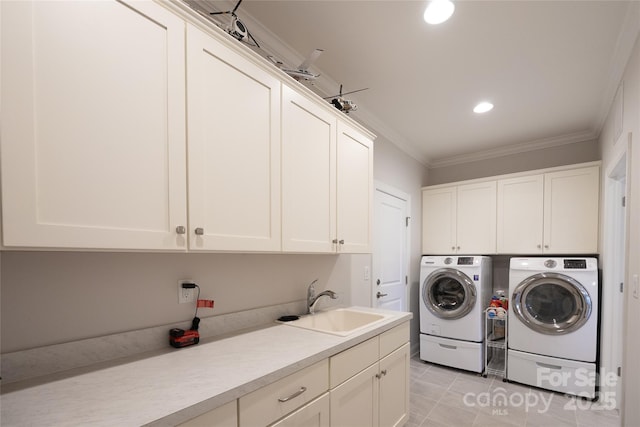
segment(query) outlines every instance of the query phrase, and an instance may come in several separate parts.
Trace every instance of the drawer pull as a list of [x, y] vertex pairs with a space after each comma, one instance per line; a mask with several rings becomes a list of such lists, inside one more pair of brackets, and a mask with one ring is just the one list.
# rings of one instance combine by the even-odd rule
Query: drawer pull
[[279, 398], [278, 401], [282, 403], [286, 402], [297, 397], [306, 391], [307, 389], [306, 387], [302, 386], [298, 391], [287, 397], [283, 398]]
[[443, 348], [455, 350], [457, 349], [457, 346], [443, 344], [439, 344], [439, 346], [443, 347]]
[[561, 366], [548, 364], [544, 363], [536, 362], [537, 365], [546, 368], [558, 370], [561, 370], [562, 368]]

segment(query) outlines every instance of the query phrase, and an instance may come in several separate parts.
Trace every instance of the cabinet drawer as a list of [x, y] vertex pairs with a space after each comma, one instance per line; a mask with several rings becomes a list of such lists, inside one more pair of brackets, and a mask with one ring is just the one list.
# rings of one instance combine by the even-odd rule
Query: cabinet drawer
[[239, 403], [239, 426], [244, 427], [251, 427], [267, 425], [288, 414], [328, 390], [328, 363], [326, 359], [318, 363], [295, 373], [240, 398]]
[[330, 358], [330, 387], [333, 388], [340, 384], [372, 364], [377, 362], [379, 358], [379, 337], [375, 337], [366, 341], [340, 353]]
[[406, 322], [385, 332], [380, 335], [380, 348], [379, 357], [382, 358], [386, 356], [409, 341], [410, 339], [410, 331], [409, 322]]

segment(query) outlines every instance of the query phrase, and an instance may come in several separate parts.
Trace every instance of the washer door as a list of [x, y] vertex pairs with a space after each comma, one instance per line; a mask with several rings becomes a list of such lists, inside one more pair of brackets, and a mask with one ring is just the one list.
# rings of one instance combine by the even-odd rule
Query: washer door
[[529, 277], [517, 285], [512, 295], [512, 303], [516, 317], [532, 330], [540, 333], [552, 335], [560, 335], [572, 332], [580, 328], [590, 317], [592, 310], [592, 301], [586, 289], [576, 280], [568, 276], [555, 273], [540, 273]]
[[428, 309], [432, 313], [437, 317], [444, 319], [457, 319], [463, 317], [471, 311], [476, 303], [477, 295], [475, 286], [473, 282], [467, 275], [456, 269], [443, 268], [433, 271], [425, 280], [422, 290], [422, 297], [424, 304]]

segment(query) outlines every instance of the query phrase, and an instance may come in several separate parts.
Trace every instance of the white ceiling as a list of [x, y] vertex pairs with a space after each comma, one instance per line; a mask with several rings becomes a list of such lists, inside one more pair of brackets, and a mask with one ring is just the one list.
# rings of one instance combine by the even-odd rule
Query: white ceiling
[[[350, 115], [426, 164], [436, 166], [459, 162], [477, 157], [529, 150], [538, 147], [597, 138], [613, 97], [637, 29], [629, 29], [631, 1], [600, 1], [455, 1], [456, 11], [450, 20], [438, 26], [427, 25], [422, 17], [427, 1], [376, 1], [244, 0], [236, 12], [265, 50], [279, 57], [289, 66], [297, 66], [315, 47], [325, 50], [311, 69], [322, 74], [312, 89], [324, 96], [337, 94], [339, 82], [343, 84], [345, 92], [366, 87], [371, 89], [346, 97], [358, 103], [359, 110]], [[235, 2], [209, 0], [197, 2], [209, 10], [228, 10]], [[495, 110], [483, 115], [472, 113], [473, 106], [482, 99], [495, 103]]]

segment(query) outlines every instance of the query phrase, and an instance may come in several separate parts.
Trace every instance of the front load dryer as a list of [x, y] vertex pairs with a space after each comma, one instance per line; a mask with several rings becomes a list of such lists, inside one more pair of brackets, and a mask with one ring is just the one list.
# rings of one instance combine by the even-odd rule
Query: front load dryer
[[510, 302], [509, 306], [508, 355], [507, 378], [514, 381], [556, 391], [594, 398], [597, 366], [599, 285], [597, 259], [580, 257], [547, 258], [538, 257], [534, 258], [512, 258], [510, 262], [509, 281]]
[[490, 256], [453, 256], [423, 256], [421, 261], [420, 288], [420, 358], [425, 361], [481, 373], [484, 366], [484, 309], [489, 305], [492, 289], [492, 265]]

